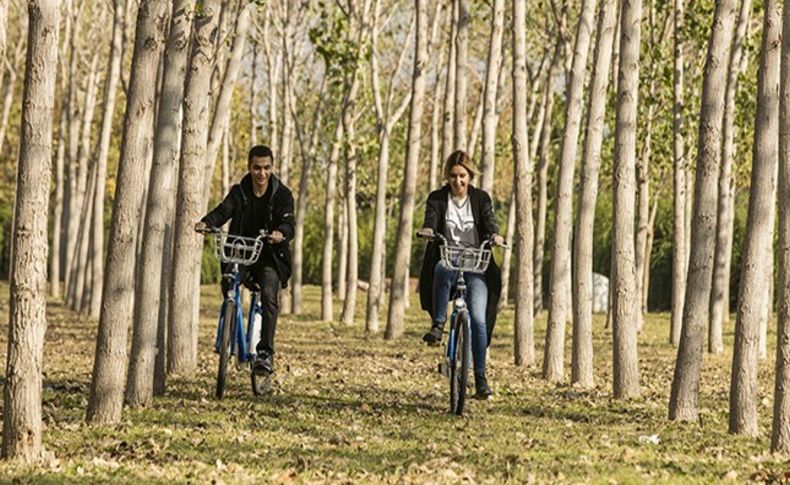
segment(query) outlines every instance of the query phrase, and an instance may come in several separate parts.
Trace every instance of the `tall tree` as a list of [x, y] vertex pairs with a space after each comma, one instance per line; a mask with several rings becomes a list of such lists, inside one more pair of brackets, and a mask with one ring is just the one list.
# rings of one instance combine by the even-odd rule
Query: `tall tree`
[[580, 127], [583, 108], [583, 94], [589, 46], [593, 27], [595, 8], [595, 0], [583, 0], [577, 28], [571, 72], [565, 109], [565, 127], [559, 164], [554, 216], [554, 231], [552, 255], [548, 328], [546, 334], [543, 368], [543, 378], [553, 382], [562, 381], [564, 376], [563, 365], [564, 361], [565, 329], [571, 301], [570, 275], [571, 267], [571, 248], [573, 209], [573, 183]]
[[494, 156], [496, 137], [496, 105], [499, 69], [500, 69], [504, 20], [504, 0], [494, 0], [491, 7], [492, 9], [491, 28], [485, 81], [484, 102], [482, 149], [481, 155], [482, 167], [481, 188], [490, 194], [493, 192], [493, 183], [495, 170], [495, 160]]
[[780, 81], [778, 188], [778, 284], [777, 291], [778, 303], [774, 401], [772, 427], [771, 450], [776, 453], [790, 454], [790, 2], [783, 5]]
[[581, 167], [578, 212], [576, 223], [576, 240], [573, 250], [574, 279], [573, 300], [573, 311], [572, 382], [584, 387], [590, 387], [594, 385], [592, 360], [593, 356], [592, 333], [593, 270], [592, 263], [594, 219], [598, 188], [598, 178], [601, 160], [601, 150], [605, 117], [606, 95], [611, 57], [611, 46], [616, 20], [617, 0], [604, 0], [601, 4], [597, 32], [586, 124], [586, 136]]
[[425, 68], [427, 64], [427, 17], [424, 10], [425, 6], [423, 0], [415, 0], [415, 16], [416, 32], [410, 113], [406, 147], [406, 153], [401, 195], [399, 220], [396, 236], [396, 244], [394, 258], [394, 271], [391, 285], [387, 324], [385, 334], [386, 339], [400, 338], [404, 334], [405, 296], [408, 286], [409, 267], [408, 262], [411, 251], [413, 218], [418, 163], [421, 146], [421, 124], [423, 109], [423, 98], [425, 86]]
[[219, 21], [220, 3], [214, 0], [206, 0], [200, 4], [201, 15], [195, 17], [189, 65], [187, 69], [184, 96], [181, 148], [178, 175], [173, 262], [169, 309], [167, 363], [168, 373], [180, 373], [192, 370], [197, 365], [195, 344], [196, 326], [194, 309], [198, 304], [199, 292], [197, 286], [199, 282], [195, 269], [199, 264], [202, 247], [202, 239], [194, 233], [193, 228], [200, 215], [202, 207], [203, 189], [200, 170], [204, 167], [208, 138], [210, 107], [206, 94], [209, 90], [211, 72], [216, 54], [212, 40]]
[[675, 346], [679, 345], [682, 324], [686, 282], [686, 219], [686, 164], [683, 117], [683, 76], [684, 72], [683, 59], [683, 44], [681, 36], [681, 31], [683, 27], [683, 14], [685, 0], [674, 0], [673, 11], [673, 61], [674, 65], [673, 74], [673, 186], [674, 190], [673, 205], [673, 237], [672, 274], [672, 305], [669, 343]]
[[28, 45], [22, 111], [13, 234], [14, 257], [11, 263], [11, 277], [8, 340], [4, 389], [2, 456], [31, 462], [41, 457], [42, 412], [41, 397], [44, 336], [46, 329], [46, 267], [48, 254], [47, 221], [51, 175], [51, 153], [54, 98], [57, 70], [51, 69], [57, 62], [60, 8], [59, 1], [32, 1], [28, 2]]
[[139, 210], [142, 200], [147, 140], [152, 137], [155, 106], [154, 100], [158, 68], [168, 20], [170, 2], [150, 0], [141, 2], [137, 16], [134, 52], [122, 138], [117, 184], [112, 216], [103, 294], [87, 417], [92, 423], [111, 423], [120, 421], [127, 364], [127, 338], [132, 319], [135, 264], [135, 238], [139, 224]]
[[457, 36], [459, 9], [458, 0], [451, 0], [451, 7], [449, 16], [450, 30], [449, 28], [448, 56], [446, 68], [443, 107], [442, 155], [440, 166], [449, 156], [454, 150], [454, 141], [453, 137], [455, 124], [455, 113], [454, 109], [456, 85], [457, 63], [457, 49], [455, 40]]
[[469, 26], [469, 15], [466, 0], [455, 0], [457, 7], [457, 21], [455, 41], [455, 71], [454, 112], [453, 145], [453, 149], [465, 149], [467, 145], [466, 118], [468, 76], [467, 69]]
[[737, 0], [721, 0], [716, 5], [707, 54], [701, 101], [693, 211], [691, 229], [691, 250], [688, 262], [688, 274], [680, 344], [674, 374], [669, 409], [669, 419], [679, 421], [696, 420], [698, 416], [698, 399], [703, 340], [709, 317], [709, 302], [715, 245], [717, 193], [724, 97], [723, 89], [726, 85], [726, 74], [737, 8]]
[[[729, 290], [734, 217], [733, 208], [734, 189], [733, 176], [735, 125], [735, 97], [739, 76], [744, 67], [742, 52], [751, 10], [751, 2], [742, 0], [730, 57], [725, 96], [724, 114], [722, 134], [721, 165], [718, 182], [718, 201], [716, 239], [712, 285], [710, 300], [710, 316], [708, 336], [708, 351], [715, 354], [723, 352], [722, 329], [723, 322], [729, 322]], [[779, 61], [775, 63], [777, 71]]]
[[173, 3], [173, 8], [164, 56], [164, 67], [162, 90], [154, 134], [153, 160], [144, 226], [144, 234], [139, 266], [147, 270], [137, 272], [135, 292], [133, 342], [126, 391], [126, 401], [132, 406], [146, 405], [153, 396], [155, 361], [157, 353], [164, 355], [167, 350], [163, 347], [157, 348], [157, 337], [160, 325], [165, 322], [161, 314], [163, 293], [161, 287], [169, 281], [169, 276], [163, 268], [169, 255], [167, 235], [172, 235], [175, 199], [174, 193], [181, 126], [181, 110], [192, 19], [188, 8], [190, 4], [189, 0], [178, 0]]
[[516, 237], [517, 255], [514, 336], [514, 359], [515, 365], [533, 366], [535, 359], [533, 317], [532, 245], [533, 241], [531, 199], [532, 173], [529, 157], [529, 142], [527, 129], [526, 108], [527, 79], [526, 64], [526, 2], [514, 1], [512, 7], [513, 54], [512, 81], [514, 111], [513, 116], [513, 132], [512, 141], [515, 182], [514, 186], [516, 209]]
[[[379, 313], [383, 295], [384, 257], [387, 222], [387, 188], [389, 165], [389, 150], [392, 131], [409, 105], [410, 94], [403, 96], [399, 105], [394, 107], [396, 87], [395, 77], [399, 74], [407, 53], [408, 42], [404, 42], [395, 68], [392, 72], [388, 84], [386, 98], [384, 98], [380, 84], [378, 39], [380, 11], [380, 2], [376, 0], [371, 30], [371, 41], [372, 53], [370, 62], [371, 70], [371, 82], [376, 113], [379, 149], [376, 179], [376, 198], [368, 296], [366, 304], [366, 332], [377, 333], [379, 329]], [[438, 113], [437, 99], [434, 98], [434, 114]], [[438, 11], [433, 21], [438, 18]], [[437, 75], [437, 86], [439, 80]]]
[[623, 3], [620, 21], [620, 33], [619, 80], [617, 84], [616, 131], [614, 166], [614, 189], [612, 233], [613, 246], [612, 283], [613, 288], [612, 297], [613, 359], [613, 388], [615, 398], [632, 398], [640, 395], [639, 372], [637, 352], [637, 330], [639, 307], [639, 298], [635, 278], [634, 215], [635, 196], [636, 118], [638, 105], [639, 57], [642, 5], [641, 0]]
[[744, 236], [742, 270], [740, 283], [730, 389], [729, 432], [754, 436], [758, 435], [757, 396], [757, 373], [759, 336], [765, 300], [771, 300], [769, 282], [765, 275], [773, 273], [773, 261], [764, 256], [771, 251], [774, 239], [774, 209], [776, 202], [776, 182], [778, 163], [779, 98], [781, 33], [781, 18], [780, 7], [776, 0], [766, 0], [765, 8], [758, 80], [753, 155], [747, 228]]

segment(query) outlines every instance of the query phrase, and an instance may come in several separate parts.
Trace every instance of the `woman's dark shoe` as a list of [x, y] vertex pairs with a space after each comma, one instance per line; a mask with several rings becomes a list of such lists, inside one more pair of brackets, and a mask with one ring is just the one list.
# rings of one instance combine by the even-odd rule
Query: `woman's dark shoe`
[[442, 340], [443, 335], [443, 331], [442, 326], [434, 325], [428, 333], [423, 336], [423, 340], [430, 346], [435, 346], [440, 344]]
[[474, 397], [477, 399], [486, 400], [490, 397], [493, 393], [489, 387], [487, 381], [486, 377], [484, 373], [479, 374], [475, 373], [474, 377], [475, 381], [475, 386], [476, 392]]

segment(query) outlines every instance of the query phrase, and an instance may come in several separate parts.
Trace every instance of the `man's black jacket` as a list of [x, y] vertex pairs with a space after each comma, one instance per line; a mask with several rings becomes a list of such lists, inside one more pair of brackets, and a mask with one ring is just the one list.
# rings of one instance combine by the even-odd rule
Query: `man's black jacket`
[[[475, 226], [481, 241], [488, 239], [499, 232], [494, 217], [492, 202], [488, 193], [469, 185], [469, 195]], [[433, 289], [434, 269], [440, 258], [439, 244], [438, 240], [427, 245], [422, 265], [419, 283], [419, 291], [422, 309], [428, 311], [433, 316]], [[430, 228], [446, 237], [448, 236], [445, 225], [448, 197], [451, 189], [446, 185], [441, 188], [430, 193], [426, 203], [423, 228]], [[485, 274], [485, 278], [488, 289], [486, 320], [488, 343], [490, 343], [497, 315], [497, 307], [501, 294], [501, 272], [492, 255], [490, 263]]]
[[[263, 227], [270, 232], [277, 230], [283, 234], [285, 240], [278, 244], [265, 244], [263, 250], [271, 256], [283, 287], [287, 287], [287, 282], [291, 275], [291, 257], [289, 244], [294, 235], [294, 201], [292, 192], [272, 174], [269, 179], [271, 193], [268, 220], [263, 222]], [[229, 219], [231, 220], [229, 233], [253, 237], [257, 234], [247, 234], [244, 229], [256, 226], [253, 218], [266, 217], [266, 214], [253, 214], [251, 201], [254, 196], [251, 177], [248, 173], [242, 179], [240, 183], [233, 186], [222, 202], [214, 209], [201, 219], [208, 227], [219, 227]]]

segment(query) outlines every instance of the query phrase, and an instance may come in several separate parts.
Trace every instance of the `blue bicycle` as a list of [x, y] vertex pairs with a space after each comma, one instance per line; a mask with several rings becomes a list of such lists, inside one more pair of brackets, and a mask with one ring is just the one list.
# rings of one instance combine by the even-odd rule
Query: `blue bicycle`
[[464, 277], [464, 273], [485, 273], [491, 260], [491, 242], [487, 240], [482, 242], [479, 248], [473, 248], [450, 246], [446, 238], [441, 234], [428, 230], [423, 229], [416, 233], [418, 237], [431, 240], [438, 238], [440, 242], [440, 262], [459, 274], [451, 300], [453, 304], [453, 311], [450, 317], [449, 338], [445, 346], [444, 360], [439, 366], [439, 372], [449, 378], [450, 384], [450, 412], [459, 415], [463, 414], [468, 382], [468, 376], [471, 359], [471, 328], [470, 317], [466, 299], [467, 286]]
[[224, 394], [228, 367], [232, 356], [236, 356], [236, 369], [240, 370], [245, 363], [249, 365], [253, 394], [258, 395], [269, 392], [271, 388], [271, 374], [265, 372], [259, 376], [254, 370], [252, 364], [256, 355], [256, 346], [260, 337], [262, 312], [259, 295], [260, 288], [251, 285], [252, 297], [246, 326], [243, 318], [241, 296], [242, 277], [239, 267], [252, 265], [259, 257], [265, 241], [270, 235], [264, 230], [255, 238], [228, 234], [217, 228], [205, 228], [198, 232], [214, 235], [216, 254], [221, 262], [230, 265], [222, 277], [228, 284], [229, 289], [223, 299], [218, 322], [215, 344], [215, 351], [220, 355], [216, 386], [216, 398], [221, 399]]

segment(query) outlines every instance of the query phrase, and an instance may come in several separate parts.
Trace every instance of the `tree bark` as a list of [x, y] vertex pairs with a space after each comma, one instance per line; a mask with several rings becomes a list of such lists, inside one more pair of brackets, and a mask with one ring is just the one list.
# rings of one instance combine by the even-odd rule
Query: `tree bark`
[[342, 121], [339, 119], [336, 125], [334, 141], [328, 161], [326, 184], [326, 192], [324, 222], [324, 233], [322, 267], [322, 292], [321, 317], [323, 321], [333, 321], [332, 280], [332, 264], [334, 244], [334, 207], [337, 179], [337, 165], [344, 136]]
[[135, 264], [135, 238], [139, 224], [139, 211], [145, 175], [146, 140], [152, 138], [157, 73], [169, 12], [169, 1], [144, 1], [139, 7], [128, 99], [124, 123], [117, 185], [112, 216], [102, 303], [87, 416], [88, 421], [95, 423], [115, 423], [121, 419], [126, 369], [128, 364], [127, 347], [128, 333], [132, 319]]
[[513, 117], [512, 142], [515, 183], [514, 187], [516, 208], [516, 237], [517, 257], [514, 329], [514, 365], [533, 366], [535, 361], [533, 307], [532, 259], [533, 255], [532, 246], [533, 240], [531, 198], [532, 172], [529, 154], [529, 141], [527, 128], [526, 107], [527, 100], [526, 41], [525, 23], [526, 11], [525, 2], [515, 1], [512, 7], [513, 55], [512, 82], [514, 112]]
[[686, 198], [686, 180], [687, 176], [684, 135], [683, 102], [683, 77], [684, 73], [683, 60], [683, 45], [681, 34], [683, 23], [684, 0], [674, 0], [673, 17], [674, 26], [673, 39], [673, 59], [674, 63], [673, 76], [673, 187], [674, 191], [673, 204], [673, 235], [671, 316], [670, 335], [669, 341], [674, 347], [679, 344], [683, 318], [683, 311], [686, 282]]
[[688, 278], [684, 307], [681, 337], [674, 374], [669, 409], [669, 419], [679, 421], [696, 420], [698, 416], [699, 383], [704, 333], [709, 317], [709, 305], [713, 259], [715, 248], [717, 189], [724, 97], [722, 90], [726, 82], [726, 73], [734, 27], [737, 5], [735, 0], [723, 0], [716, 5], [706, 62], [701, 103], [693, 216], [691, 227], [691, 250], [688, 262]]
[[614, 165], [613, 236], [612, 302], [613, 356], [613, 389], [615, 399], [629, 399], [640, 395], [639, 370], [637, 351], [637, 322], [639, 310], [639, 296], [636, 292], [634, 249], [634, 227], [636, 140], [636, 119], [638, 104], [640, 26], [642, 10], [641, 0], [623, 3], [620, 24], [621, 37], [620, 42], [619, 76], [617, 96], [616, 133]]
[[[138, 271], [136, 278], [132, 351], [126, 389], [126, 402], [133, 407], [148, 405], [154, 394], [154, 385], [155, 362], [158, 355], [164, 356], [167, 350], [164, 346], [166, 320], [162, 318], [162, 287], [168, 288], [169, 273], [165, 271], [170, 245], [168, 239], [172, 240], [175, 198], [173, 194], [180, 146], [181, 116], [189, 41], [191, 34], [191, 20], [188, 12], [189, 0], [178, 0], [173, 3], [173, 8], [164, 56], [165, 62], [162, 83], [162, 91], [154, 135], [154, 153], [148, 195], [140, 264], [146, 271]], [[162, 342], [158, 342], [160, 332]]]
[[[445, 81], [443, 113], [442, 157], [440, 163], [440, 167], [454, 150], [454, 138], [455, 116], [454, 105], [456, 96], [457, 54], [457, 46], [456, 42], [459, 12], [458, 7], [458, 0], [451, 0], [450, 27], [448, 46], [448, 57]], [[444, 179], [443, 173], [439, 173], [440, 180]]]
[[97, 177], [96, 195], [92, 209], [92, 244], [93, 248], [91, 265], [92, 269], [91, 285], [93, 289], [90, 304], [90, 315], [95, 318], [100, 317], [101, 308], [104, 271], [104, 209], [107, 173], [107, 163], [112, 131], [115, 107], [116, 93], [120, 76], [122, 57], [122, 41], [126, 10], [122, 0], [115, 0], [113, 8], [113, 21], [110, 57], [108, 63], [108, 73], [105, 81], [101, 127], [96, 157]]
[[758, 80], [755, 122], [755, 134], [747, 226], [744, 239], [742, 269], [740, 283], [730, 389], [729, 428], [730, 433], [758, 436], [758, 408], [757, 383], [759, 340], [760, 328], [766, 300], [771, 301], [767, 276], [773, 273], [773, 263], [765, 256], [772, 253], [774, 234], [774, 208], [776, 204], [776, 181], [778, 164], [779, 92], [781, 54], [781, 18], [780, 7], [775, 0], [766, 0], [765, 7], [760, 65]]
[[45, 312], [46, 306], [47, 226], [51, 169], [51, 153], [54, 100], [57, 70], [50, 68], [57, 64], [60, 7], [59, 2], [31, 0], [28, 4], [28, 44], [17, 172], [16, 197], [14, 208], [13, 244], [15, 255], [11, 262], [11, 278], [2, 439], [2, 457], [31, 462], [41, 458], [42, 411], [41, 396], [44, 337], [47, 323]]
[[168, 329], [168, 347], [167, 362], [168, 374], [178, 374], [192, 371], [197, 366], [195, 309], [199, 306], [199, 271], [202, 248], [202, 238], [194, 233], [193, 228], [201, 214], [203, 199], [200, 169], [204, 167], [208, 140], [208, 130], [210, 115], [210, 101], [207, 96], [215, 54], [212, 41], [219, 21], [220, 1], [207, 0], [200, 4], [202, 15], [194, 20], [190, 59], [186, 72], [181, 138], [181, 148], [178, 172], [173, 260]]
[[783, 9], [783, 24], [781, 50], [779, 131], [778, 206], [778, 279], [777, 296], [778, 302], [777, 327], [776, 363], [771, 445], [771, 452], [787, 455], [790, 451], [790, 41], [790, 4], [784, 4]]
[[354, 119], [352, 115], [357, 104], [353, 100], [348, 109], [344, 113], [343, 122], [345, 131], [348, 135], [348, 141], [346, 149], [346, 198], [345, 196], [347, 246], [348, 250], [346, 279], [347, 283], [346, 296], [341, 314], [341, 322], [345, 325], [353, 325], [356, 307], [358, 274], [358, 236], [356, 194], [357, 174], [356, 129]]
[[595, 209], [598, 190], [598, 183], [605, 119], [606, 97], [612, 52], [610, 48], [616, 20], [617, 0], [605, 0], [601, 2], [590, 89], [589, 104], [586, 123], [586, 136], [581, 167], [578, 212], [576, 224], [576, 239], [573, 251], [574, 278], [573, 305], [574, 316], [573, 323], [572, 367], [571, 382], [585, 388], [594, 387], [592, 330], [593, 272], [592, 258]]
[[546, 334], [543, 368], [543, 378], [553, 382], [561, 382], [564, 378], [564, 361], [565, 329], [572, 292], [570, 286], [572, 222], [573, 216], [573, 183], [580, 126], [583, 109], [583, 94], [589, 46], [594, 23], [595, 0], [583, 0], [581, 7], [575, 42], [573, 60], [565, 110], [565, 123], [559, 166], [554, 216], [554, 231], [552, 255], [548, 328]]
[[[729, 65], [725, 95], [724, 116], [722, 128], [722, 140], [721, 163], [718, 182], [718, 196], [716, 237], [712, 287], [710, 298], [710, 316], [708, 336], [708, 352], [716, 354], [723, 352], [722, 324], [729, 321], [729, 292], [732, 244], [733, 222], [734, 214], [731, 210], [734, 192], [732, 168], [734, 161], [735, 115], [735, 98], [738, 77], [744, 66], [741, 55], [751, 8], [751, 2], [741, 0], [741, 4]], [[775, 23], [779, 24], [778, 18]]]
[[427, 20], [424, 10], [424, 3], [420, 0], [415, 0], [415, 13], [416, 33], [410, 114], [407, 138], [407, 148], [401, 197], [401, 202], [394, 258], [394, 271], [390, 291], [390, 297], [385, 339], [401, 338], [404, 332], [405, 303], [409, 274], [409, 261], [411, 250], [413, 217], [418, 163], [421, 146], [421, 124], [423, 109], [423, 98], [425, 87], [425, 68], [427, 64]]
[[467, 148], [466, 117], [467, 93], [467, 68], [469, 25], [469, 15], [466, 0], [455, 0], [457, 7], [457, 17], [456, 34], [454, 39], [455, 45], [455, 79], [454, 102], [453, 145], [453, 149], [463, 149]]
[[497, 122], [496, 109], [498, 78], [501, 60], [504, 19], [504, 0], [494, 0], [492, 7], [491, 31], [489, 39], [489, 46], [485, 82], [482, 146], [481, 157], [482, 162], [481, 171], [481, 188], [490, 194], [493, 194], [493, 187], [495, 168], [495, 158], [496, 126]]

